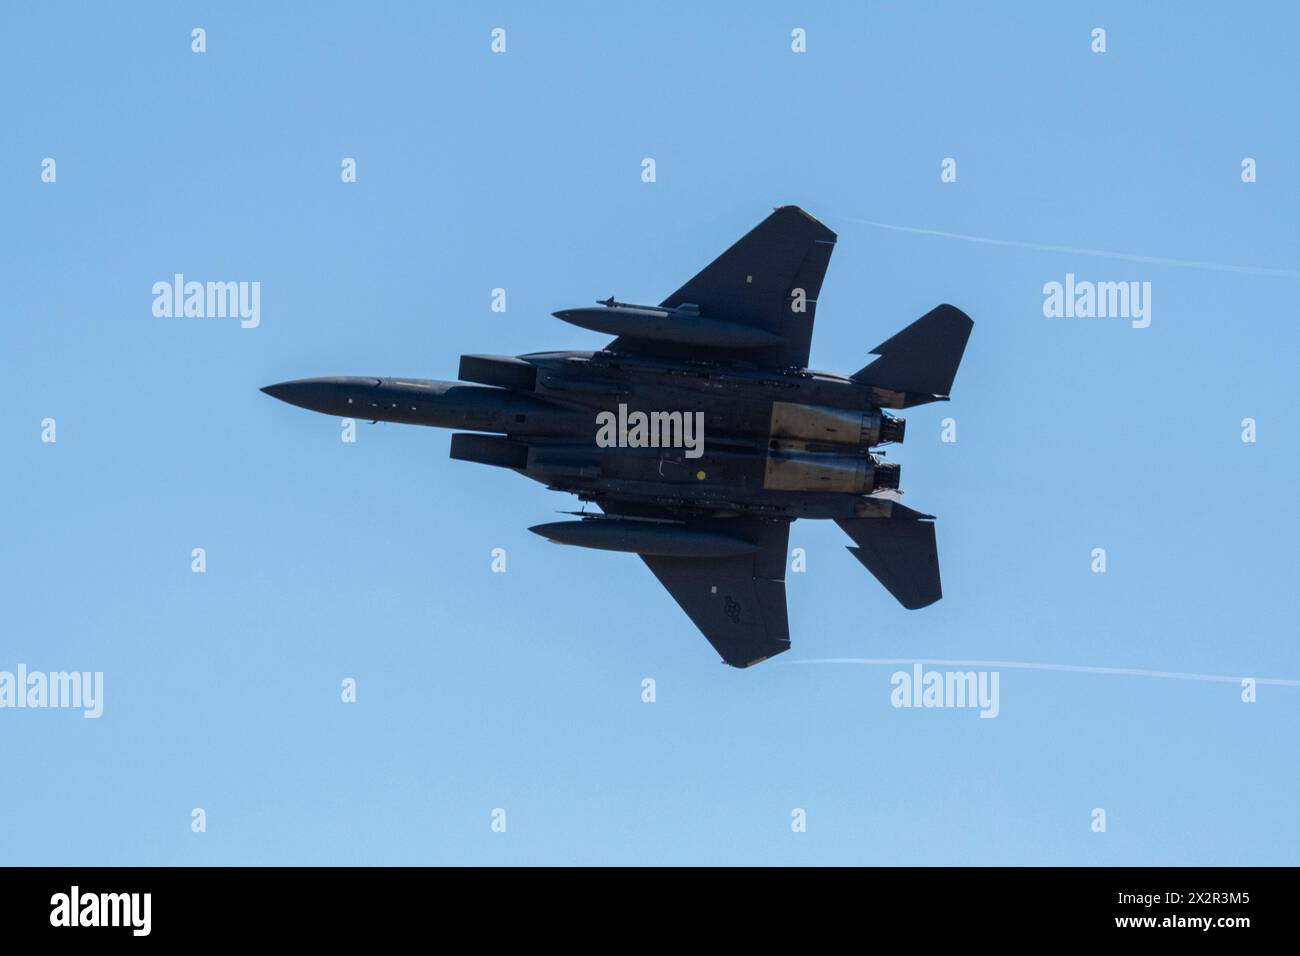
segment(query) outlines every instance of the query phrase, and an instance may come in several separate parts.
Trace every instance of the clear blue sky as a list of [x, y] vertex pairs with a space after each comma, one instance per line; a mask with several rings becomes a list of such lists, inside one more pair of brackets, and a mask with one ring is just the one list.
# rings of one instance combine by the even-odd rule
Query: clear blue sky
[[[1247, 705], [1234, 684], [1002, 668], [1000, 717], [890, 707], [890, 666], [793, 664], [828, 657], [1006, 660], [1297, 679], [1298, 279], [1178, 267], [885, 231], [856, 218], [994, 238], [1279, 269], [1300, 268], [1296, 13], [1280, 4], [772, 4], [590, 4], [327, 4], [312, 13], [260, 3], [28, 4], [8, 10], [0, 40], [3, 510], [0, 668], [104, 671], [104, 717], [65, 711], [0, 710], [0, 863], [945, 863], [1300, 863], [1300, 687], [1267, 686]], [[657, 302], [780, 203], [800, 203], [840, 234], [819, 308], [812, 364], [851, 373], [883, 339], [939, 302], [958, 304], [977, 324], [950, 404], [912, 410], [901, 461], [908, 504], [938, 515], [945, 600], [921, 612], [904, 612], [847, 552], [833, 523], [798, 522], [791, 537], [809, 564], [788, 583], [793, 650], [748, 672], [726, 668], [635, 557], [549, 546], [525, 529], [576, 503], [507, 472], [448, 460], [447, 432], [367, 423], [347, 446], [336, 421], [271, 401], [260, 385], [318, 374], [454, 377], [459, 354], [598, 347], [607, 338], [554, 321], [549, 312], [607, 296]], [[175, 274], [262, 283], [261, 324], [153, 317], [150, 286]], [[1042, 286], [1070, 272], [1085, 280], [1152, 282], [1152, 324], [1044, 317]], [[939, 442], [942, 417], [957, 418], [957, 443]], [[340, 183], [342, 157], [357, 159], [358, 183]], [[339, 702], [344, 677], [358, 680], [358, 704]], [[489, 832], [491, 808], [507, 809], [507, 833]], [[1092, 548], [1107, 549], [1108, 573], [1090, 573]], [[958, 160], [958, 182], [939, 182], [942, 158]], [[207, 574], [190, 573], [193, 547], [207, 549]], [[1108, 53], [1089, 51], [1094, 26], [1107, 29]], [[807, 29], [808, 53], [790, 52], [792, 28]], [[508, 573], [490, 573], [494, 547], [508, 550]], [[507, 29], [507, 53], [488, 52], [495, 26]], [[657, 159], [657, 183], [640, 182], [642, 157]], [[489, 311], [492, 288], [507, 289], [508, 312]], [[208, 53], [190, 53], [194, 26], [206, 28]], [[1091, 808], [1107, 810], [1107, 833], [1090, 832]], [[1245, 156], [1258, 160], [1258, 183], [1240, 182]], [[807, 809], [808, 832], [791, 833], [792, 808]], [[57, 444], [41, 443], [43, 418], [57, 419]], [[657, 680], [658, 702], [641, 703], [642, 678]], [[190, 832], [192, 808], [206, 809], [207, 833]], [[57, 182], [39, 181], [44, 157], [57, 160]], [[1258, 442], [1240, 441], [1246, 416], [1258, 420]]]

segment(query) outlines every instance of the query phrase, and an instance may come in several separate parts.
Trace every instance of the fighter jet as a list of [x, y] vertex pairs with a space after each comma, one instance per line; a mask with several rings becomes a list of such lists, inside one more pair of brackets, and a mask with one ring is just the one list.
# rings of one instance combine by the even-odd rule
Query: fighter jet
[[903, 442], [906, 422], [895, 411], [947, 399], [974, 323], [951, 304], [938, 306], [872, 350], [875, 359], [849, 376], [806, 369], [819, 294], [837, 236], [797, 206], [783, 205], [657, 306], [629, 304], [610, 296], [593, 306], [555, 312], [562, 321], [615, 336], [601, 351], [553, 351], [514, 356], [462, 355], [456, 382], [394, 377], [327, 377], [285, 382], [261, 390], [288, 403], [333, 416], [451, 428], [450, 458], [512, 470], [583, 502], [583, 512], [529, 529], [555, 543], [638, 554], [727, 664], [745, 668], [790, 647], [784, 580], [790, 524], [800, 518], [834, 520], [855, 543], [848, 549], [906, 609], [925, 608], [942, 597], [933, 517], [901, 504], [899, 464], [886, 460], [880, 446]]

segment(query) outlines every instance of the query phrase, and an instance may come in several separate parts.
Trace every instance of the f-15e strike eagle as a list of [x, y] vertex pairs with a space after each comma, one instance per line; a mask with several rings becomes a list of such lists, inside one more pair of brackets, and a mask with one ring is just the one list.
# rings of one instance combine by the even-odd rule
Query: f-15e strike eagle
[[553, 542], [638, 554], [726, 662], [744, 668], [790, 648], [784, 583], [790, 522], [799, 518], [834, 519], [857, 545], [848, 549], [906, 609], [926, 607], [942, 597], [933, 518], [899, 502], [899, 466], [872, 453], [877, 446], [904, 441], [905, 420], [886, 412], [947, 399], [974, 323], [952, 305], [940, 305], [874, 349], [875, 360], [849, 377], [806, 369], [819, 292], [837, 235], [797, 206], [782, 206], [656, 307], [603, 300], [596, 306], [553, 313], [566, 322], [617, 336], [599, 352], [555, 351], [518, 356], [462, 355], [457, 382], [375, 377], [314, 378], [267, 386], [263, 391], [288, 403], [330, 415], [457, 429], [451, 437], [451, 458], [511, 469], [556, 491], [571, 492], [601, 511], [530, 528]]

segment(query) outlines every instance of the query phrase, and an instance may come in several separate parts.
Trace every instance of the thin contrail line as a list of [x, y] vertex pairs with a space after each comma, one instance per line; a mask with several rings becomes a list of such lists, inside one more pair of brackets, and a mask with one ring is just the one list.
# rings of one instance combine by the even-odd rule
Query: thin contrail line
[[[878, 659], [856, 658], [826, 658], [822, 659], [806, 659], [781, 662], [789, 664], [838, 664], [883, 665], [916, 664], [941, 666], [970, 667], [985, 669], [1016, 669], [1129, 676], [1231, 683], [1239, 683], [1249, 675], [1237, 676], [1215, 675], [1140, 669], [1013, 661], [948, 660], [917, 658], [896, 658]], [[1300, 687], [1300, 679], [1264, 678], [1252, 678], [1257, 685], [1293, 686]]]
[[1011, 247], [1115, 259], [1143, 263], [1242, 274], [1288, 278], [1300, 278], [1300, 271], [1294, 270], [1229, 264], [1134, 254], [1121, 252], [1015, 240], [999, 239], [916, 227], [885, 223], [848, 216], [839, 216], [846, 221], [883, 229], [998, 246]]

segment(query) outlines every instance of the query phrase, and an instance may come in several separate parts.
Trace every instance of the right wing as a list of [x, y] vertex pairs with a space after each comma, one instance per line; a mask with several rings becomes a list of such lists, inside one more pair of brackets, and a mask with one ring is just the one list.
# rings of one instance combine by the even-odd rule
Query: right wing
[[701, 519], [691, 524], [749, 540], [761, 546], [757, 552], [736, 557], [718, 558], [686, 558], [640, 555], [647, 565], [727, 664], [744, 668], [787, 650], [790, 645], [784, 582], [789, 520], [768, 521], [750, 517]]

